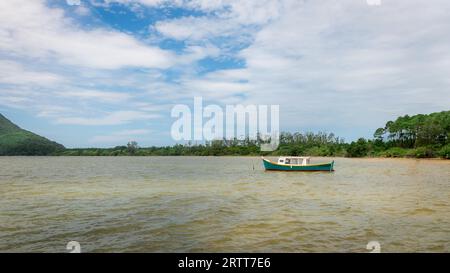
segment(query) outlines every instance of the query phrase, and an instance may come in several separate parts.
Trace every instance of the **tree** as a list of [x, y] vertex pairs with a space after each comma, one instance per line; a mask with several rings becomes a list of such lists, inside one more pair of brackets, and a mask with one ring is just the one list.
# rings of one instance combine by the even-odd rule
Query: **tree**
[[132, 141], [127, 144], [127, 150], [128, 154], [133, 155], [134, 155], [139, 148], [138, 143], [136, 141]]
[[349, 145], [349, 146], [347, 150], [347, 155], [350, 157], [363, 157], [367, 155], [369, 149], [368, 148], [368, 143], [365, 138], [361, 138], [357, 140], [359, 141], [353, 142]]
[[377, 140], [383, 140], [383, 137], [385, 133], [385, 129], [383, 128], [379, 128], [375, 131], [374, 136], [374, 138]]

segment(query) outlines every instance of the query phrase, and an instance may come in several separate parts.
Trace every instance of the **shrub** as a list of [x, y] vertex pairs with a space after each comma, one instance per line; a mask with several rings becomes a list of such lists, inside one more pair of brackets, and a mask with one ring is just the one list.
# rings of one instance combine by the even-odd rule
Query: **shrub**
[[446, 159], [450, 159], [450, 144], [447, 144], [447, 145], [441, 148], [438, 154], [439, 154], [440, 157]]
[[347, 151], [347, 156], [350, 157], [362, 157], [366, 156], [369, 150], [369, 145], [367, 141], [363, 138], [360, 138], [357, 142], [353, 142], [348, 146]]
[[407, 156], [408, 152], [408, 150], [401, 148], [397, 147], [393, 147], [381, 153], [380, 155], [385, 157], [389, 157], [396, 158], [403, 157]]
[[433, 150], [427, 147], [420, 147], [416, 149], [415, 150], [415, 157], [418, 158], [429, 158], [434, 157], [434, 153]]

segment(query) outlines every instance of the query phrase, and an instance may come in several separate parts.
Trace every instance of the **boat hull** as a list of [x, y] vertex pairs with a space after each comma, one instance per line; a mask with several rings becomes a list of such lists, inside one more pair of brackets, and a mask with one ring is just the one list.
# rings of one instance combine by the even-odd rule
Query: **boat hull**
[[334, 171], [334, 161], [327, 163], [320, 164], [302, 165], [282, 165], [271, 161], [266, 159], [263, 159], [263, 163], [266, 170], [269, 171], [306, 171], [304, 172], [311, 171], [327, 171], [329, 172]]

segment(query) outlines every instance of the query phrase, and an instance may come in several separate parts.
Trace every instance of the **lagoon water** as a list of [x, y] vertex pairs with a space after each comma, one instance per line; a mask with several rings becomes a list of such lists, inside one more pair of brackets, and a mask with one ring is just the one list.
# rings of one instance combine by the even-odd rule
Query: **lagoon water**
[[336, 159], [336, 173], [306, 173], [264, 172], [260, 158], [250, 157], [2, 157], [0, 161], [0, 252], [67, 252], [66, 245], [69, 241], [79, 241], [82, 252], [368, 252], [365, 247], [369, 241], [379, 241], [382, 252], [450, 252], [450, 161], [433, 160], [385, 159]]

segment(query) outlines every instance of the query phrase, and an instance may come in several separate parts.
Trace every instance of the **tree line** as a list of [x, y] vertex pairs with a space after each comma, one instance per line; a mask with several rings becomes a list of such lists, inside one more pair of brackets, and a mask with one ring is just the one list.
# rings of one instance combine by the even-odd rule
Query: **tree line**
[[336, 136], [332, 133], [318, 132], [296, 133], [284, 132], [280, 134], [280, 144], [277, 150], [272, 152], [260, 152], [260, 145], [264, 142], [259, 137], [255, 140], [247, 138], [243, 139], [217, 140], [200, 144], [188, 143], [184, 145], [178, 144], [171, 146], [142, 148], [135, 142], [131, 142], [124, 146], [118, 146], [113, 148], [103, 149], [92, 148], [88, 149], [66, 149], [58, 155], [77, 156], [257, 156], [261, 155], [268, 156], [276, 156], [280, 155], [295, 156], [303, 155], [316, 156], [363, 157], [402, 157], [425, 158], [438, 157], [450, 159], [450, 110], [426, 115], [402, 116], [393, 121], [388, 121], [385, 126], [376, 130], [373, 139], [361, 138], [348, 144], [341, 138]]

